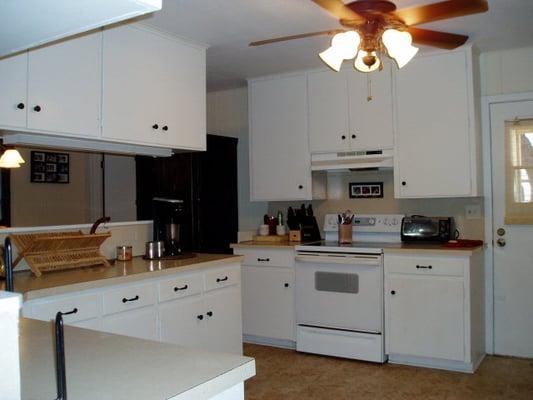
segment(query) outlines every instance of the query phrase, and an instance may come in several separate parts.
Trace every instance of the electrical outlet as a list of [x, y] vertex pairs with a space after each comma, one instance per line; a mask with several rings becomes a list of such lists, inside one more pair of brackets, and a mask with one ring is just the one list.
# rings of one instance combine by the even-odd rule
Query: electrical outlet
[[478, 219], [482, 217], [481, 212], [481, 205], [469, 205], [465, 206], [465, 213], [466, 219]]

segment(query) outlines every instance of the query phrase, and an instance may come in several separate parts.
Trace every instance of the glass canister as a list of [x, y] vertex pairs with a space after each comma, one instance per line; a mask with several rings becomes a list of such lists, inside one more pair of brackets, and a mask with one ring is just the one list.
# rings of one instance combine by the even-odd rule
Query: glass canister
[[118, 261], [128, 261], [132, 260], [132, 246], [124, 245], [122, 246], [117, 246], [116, 251], [116, 257]]

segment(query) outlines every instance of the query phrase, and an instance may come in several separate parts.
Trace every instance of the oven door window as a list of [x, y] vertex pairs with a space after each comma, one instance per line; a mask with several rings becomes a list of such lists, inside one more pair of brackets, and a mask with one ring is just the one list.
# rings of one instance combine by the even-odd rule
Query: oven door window
[[315, 290], [327, 292], [346, 293], [357, 294], [359, 291], [359, 278], [358, 274], [350, 273], [345, 273], [327, 272], [317, 271], [315, 274]]

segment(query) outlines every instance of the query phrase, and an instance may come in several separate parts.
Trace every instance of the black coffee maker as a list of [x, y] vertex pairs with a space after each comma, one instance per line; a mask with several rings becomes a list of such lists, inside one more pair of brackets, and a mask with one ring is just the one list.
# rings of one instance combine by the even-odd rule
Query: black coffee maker
[[180, 242], [180, 227], [183, 221], [184, 215], [184, 201], [182, 200], [169, 198], [155, 197], [153, 200], [154, 230], [154, 241], [163, 241], [165, 246], [164, 257], [170, 257], [177, 256], [183, 253]]

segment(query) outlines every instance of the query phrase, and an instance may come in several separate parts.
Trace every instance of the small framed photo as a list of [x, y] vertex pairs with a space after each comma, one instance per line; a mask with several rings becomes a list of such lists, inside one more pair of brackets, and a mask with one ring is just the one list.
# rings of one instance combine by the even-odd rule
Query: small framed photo
[[349, 197], [354, 199], [367, 198], [383, 198], [383, 182], [354, 182], [349, 184]]
[[69, 183], [69, 153], [56, 153], [41, 151], [31, 151], [31, 164], [30, 181], [33, 183], [56, 183], [65, 184]]

